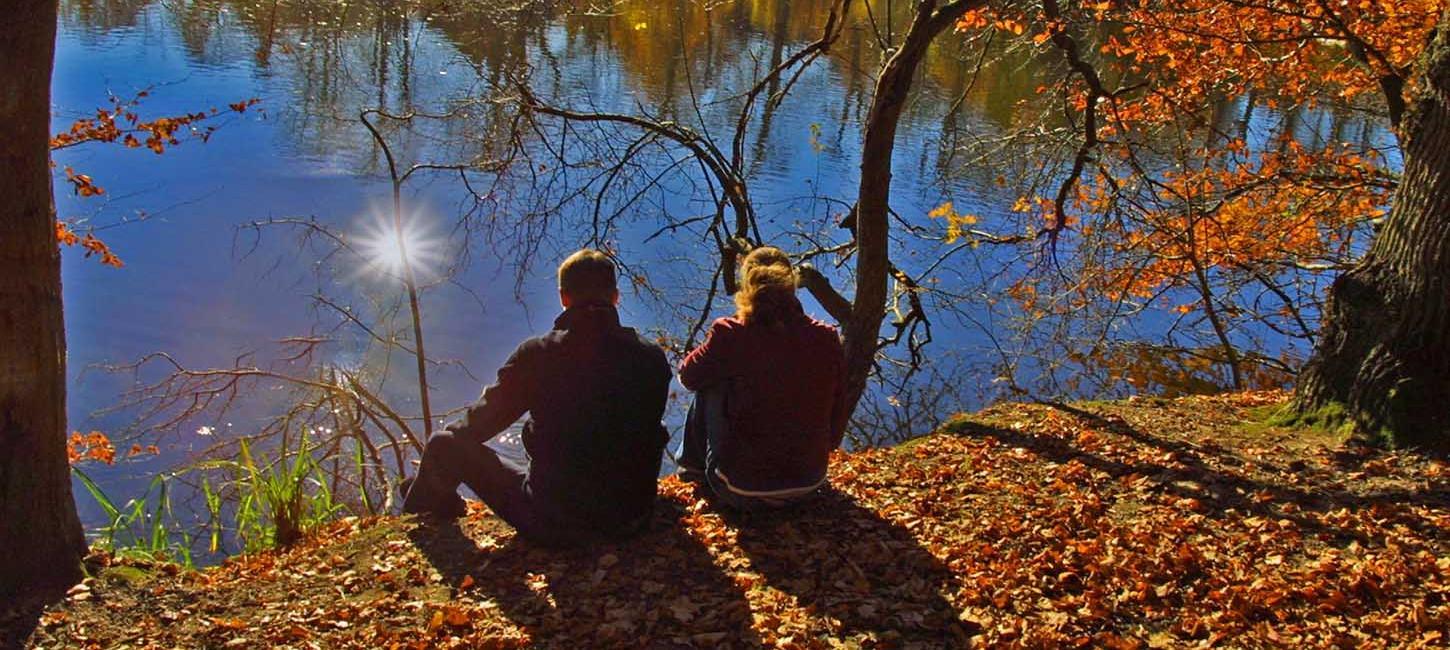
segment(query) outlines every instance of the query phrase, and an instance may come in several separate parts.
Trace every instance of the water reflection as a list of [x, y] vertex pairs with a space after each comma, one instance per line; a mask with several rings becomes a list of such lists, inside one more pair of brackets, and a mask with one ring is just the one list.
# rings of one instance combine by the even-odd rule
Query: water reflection
[[[62, 9], [68, 37], [87, 43], [122, 37], [144, 41], [176, 36], [192, 67], [231, 66], [250, 58], [254, 74], [286, 76], [295, 91], [286, 105], [304, 115], [350, 116], [364, 103], [397, 113], [435, 109], [444, 102], [478, 96], [501, 84], [504, 75], [527, 66], [569, 66], [574, 72], [566, 83], [604, 82], [591, 88], [558, 88], [565, 97], [589, 90], [618, 93], [670, 117], [682, 117], [693, 92], [707, 105], [723, 98], [709, 95], [725, 92], [780, 61], [790, 51], [816, 39], [832, 3], [828, 0], [705, 2], [686, 0], [617, 2], [493, 1], [461, 3], [397, 0], [334, 2], [327, 0], [187, 0], [159, 3], [148, 0], [66, 0]], [[958, 39], [942, 39], [924, 67], [930, 82], [915, 113], [939, 118], [972, 80], [971, 110], [1003, 127], [1010, 122], [1017, 101], [1028, 98], [1037, 80], [1023, 55], [999, 52], [979, 70], [964, 59], [964, 45]], [[838, 127], [864, 110], [872, 75], [884, 52], [871, 21], [858, 7], [846, 35], [832, 52], [828, 63], [835, 91], [814, 100], [846, 111], [830, 121]], [[875, 2], [872, 15], [901, 29], [910, 16], [910, 3]], [[300, 130], [293, 138], [326, 150], [347, 144], [340, 133]], [[889, 5], [895, 16], [888, 22], [883, 15]], [[464, 80], [445, 78], [463, 73]]]

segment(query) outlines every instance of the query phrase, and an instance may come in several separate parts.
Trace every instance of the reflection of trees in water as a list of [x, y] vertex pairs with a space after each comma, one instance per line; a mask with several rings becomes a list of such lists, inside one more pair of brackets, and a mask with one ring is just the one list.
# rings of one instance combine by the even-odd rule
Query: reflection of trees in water
[[[778, 62], [783, 53], [814, 38], [829, 10], [830, 0], [704, 2], [632, 0], [597, 6], [551, 0], [445, 3], [434, 0], [373, 0], [355, 3], [307, 0], [65, 0], [62, 21], [100, 31], [137, 26], [148, 7], [161, 12], [176, 26], [190, 58], [204, 65], [234, 65], [245, 54], [263, 74], [282, 75], [294, 84], [297, 100], [288, 110], [292, 142], [321, 154], [367, 142], [356, 127], [327, 123], [347, 120], [365, 104], [399, 112], [433, 109], [448, 102], [482, 95], [506, 83], [506, 75], [525, 66], [568, 68], [559, 74], [560, 94], [568, 95], [619, 72], [628, 78], [620, 83], [671, 118], [689, 110], [689, 94], [733, 85]], [[982, 45], [942, 38], [923, 65], [926, 82], [909, 120], [941, 120], [944, 133], [1008, 129], [1054, 59], [1028, 49], [989, 44], [990, 56], [980, 57]], [[871, 72], [883, 55], [879, 30], [908, 23], [912, 3], [875, 1], [870, 12], [858, 11], [827, 63], [832, 94], [813, 99], [841, 140], [850, 124], [859, 123]], [[472, 67], [473, 79], [461, 80], [418, 68], [419, 57], [445, 62], [457, 57]], [[767, 106], [753, 145], [759, 152], [771, 143], [772, 104]], [[1324, 128], [1336, 135], [1357, 122], [1352, 115], [1335, 115]], [[949, 110], [969, 88], [965, 111]], [[562, 26], [563, 43], [551, 43], [551, 29]], [[726, 101], [710, 119], [734, 112]]]
[[[366, 104], [394, 111], [425, 110], [502, 87], [508, 74], [525, 66], [563, 66], [561, 92], [578, 92], [580, 85], [622, 74], [621, 89], [595, 88], [611, 94], [629, 88], [672, 117], [688, 107], [690, 93], [745, 80], [779, 61], [785, 52], [814, 38], [830, 7], [829, 0], [698, 2], [690, 0], [619, 2], [602, 11], [594, 7], [553, 1], [444, 3], [433, 0], [374, 0], [349, 4], [322, 0], [67, 0], [63, 5], [65, 23], [100, 31], [137, 26], [144, 11], [155, 11], [174, 25], [189, 57], [197, 64], [224, 66], [250, 59], [259, 74], [285, 78], [297, 96], [284, 110], [293, 144], [321, 154], [367, 142], [358, 129], [326, 123], [348, 118]], [[829, 120], [841, 131], [860, 118], [871, 71], [883, 55], [865, 12], [861, 12], [828, 63], [843, 112]], [[1011, 73], [1021, 62], [1001, 62], [974, 73], [980, 94], [972, 99], [1000, 121], [1031, 84], [1025, 75]], [[943, 88], [962, 88], [967, 75], [959, 47], [941, 44], [926, 65], [926, 75]], [[460, 80], [419, 68], [419, 58], [449, 62], [459, 59], [472, 68], [472, 79]], [[942, 102], [954, 99], [947, 93], [924, 93], [921, 114], [940, 115]], [[876, 2], [876, 17], [890, 5], [897, 26], [905, 24], [911, 4]], [[769, 146], [771, 105], [761, 125], [755, 147]], [[826, 96], [817, 110], [826, 113], [839, 103], [835, 96]], [[553, 27], [562, 27], [563, 43], [550, 43]]]
[[114, 29], [138, 26], [141, 12], [155, 0], [65, 0], [60, 7], [60, 20], [62, 24], [82, 26], [103, 32]]
[[[149, 30], [171, 28], [179, 37], [185, 54], [195, 67], [233, 66], [250, 61], [254, 75], [277, 82], [291, 98], [280, 102], [270, 96], [265, 109], [278, 118], [286, 133], [286, 144], [316, 157], [360, 161], [369, 172], [376, 157], [363, 131], [355, 123], [360, 108], [375, 106], [399, 113], [430, 108], [479, 94], [480, 80], [441, 75], [457, 59], [469, 57], [480, 72], [504, 70], [521, 64], [529, 24], [543, 29], [546, 19], [520, 19], [547, 7], [547, 3], [530, 3], [525, 10], [513, 10], [505, 3], [467, 3], [466, 8], [441, 13], [442, 3], [396, 0], [338, 3], [325, 0], [217, 0], [158, 2], [154, 0], [76, 1], [65, 3], [64, 22], [85, 28], [77, 38], [84, 40], [105, 30], [138, 27]], [[452, 25], [470, 24], [489, 29], [489, 39], [472, 39], [466, 52], [454, 44], [453, 35], [430, 24], [445, 19]], [[405, 142], [399, 145], [404, 151], [423, 147]]]

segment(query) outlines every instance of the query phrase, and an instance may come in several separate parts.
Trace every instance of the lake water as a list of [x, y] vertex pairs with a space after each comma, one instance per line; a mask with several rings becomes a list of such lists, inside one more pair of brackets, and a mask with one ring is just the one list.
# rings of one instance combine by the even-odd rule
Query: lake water
[[[288, 337], [327, 338], [312, 361], [368, 370], [380, 392], [409, 415], [419, 413], [411, 362], [404, 354], [381, 354], [316, 295], [365, 315], [393, 314], [378, 330], [411, 338], [397, 280], [290, 227], [258, 222], [307, 221], [359, 239], [387, 215], [390, 187], [380, 151], [357, 116], [363, 109], [456, 115], [383, 129], [402, 164], [463, 161], [507, 152], [510, 80], [524, 76], [547, 101], [572, 108], [652, 115], [693, 125], [728, 144], [741, 93], [762, 70], [818, 37], [828, 1], [446, 2], [283, 0], [64, 0], [54, 84], [56, 130], [106, 104], [108, 93], [127, 98], [150, 89], [137, 110], [144, 118], [184, 114], [258, 97], [260, 104], [242, 114], [223, 113], [209, 142], [190, 140], [158, 157], [147, 150], [90, 144], [56, 156], [106, 189], [103, 198], [75, 198], [62, 177], [56, 185], [59, 216], [97, 233], [127, 264], [118, 271], [67, 250], [64, 261], [72, 429], [120, 432], [142, 412], [137, 407], [109, 410], [129, 390], [160, 378], [155, 366], [134, 375], [97, 369], [163, 351], [188, 368], [231, 367], [237, 360], [283, 371], [300, 368], [275, 342]], [[438, 414], [467, 404], [520, 339], [547, 329], [558, 309], [551, 268], [564, 254], [585, 244], [613, 247], [650, 286], [624, 295], [624, 321], [677, 343], [688, 336], [710, 281], [713, 247], [698, 219], [712, 213], [711, 189], [678, 152], [643, 143], [638, 163], [606, 187], [598, 177], [640, 133], [558, 128], [525, 133], [529, 152], [566, 151], [579, 166], [555, 170], [544, 157], [529, 163], [544, 182], [498, 184], [478, 202], [454, 173], [418, 174], [403, 190], [415, 226], [433, 247], [422, 304], [429, 355], [455, 363], [433, 368], [431, 399]], [[874, 2], [872, 19], [859, 13], [832, 52], [803, 73], [783, 104], [756, 112], [745, 128], [744, 149], [764, 238], [792, 250], [845, 241], [834, 222], [854, 195], [862, 124], [881, 51], [873, 29], [902, 28], [911, 3]], [[933, 229], [925, 214], [945, 201], [1009, 227], [1025, 168], [1020, 160], [988, 159], [966, 164], [951, 154], [957, 141], [1002, 133], [1030, 99], [1042, 65], [1029, 54], [1006, 55], [977, 71], [974, 51], [949, 35], [934, 49], [899, 134], [892, 208], [906, 220]], [[139, 442], [160, 444], [163, 453], [92, 470], [117, 501], [138, 495], [154, 473], [175, 466], [221, 439], [253, 433], [287, 404], [291, 393], [269, 388], [248, 395], [223, 415], [191, 417], [168, 429], [141, 428]], [[967, 309], [936, 321], [933, 354], [963, 367], [952, 407], [974, 408], [993, 395], [994, 322]], [[1010, 258], [984, 250], [961, 255], [937, 271], [938, 281], [982, 288]], [[918, 271], [949, 247], [939, 240], [897, 242], [895, 255]], [[100, 523], [101, 512], [84, 495], [78, 500], [88, 526]], [[711, 315], [728, 313], [718, 300]]]

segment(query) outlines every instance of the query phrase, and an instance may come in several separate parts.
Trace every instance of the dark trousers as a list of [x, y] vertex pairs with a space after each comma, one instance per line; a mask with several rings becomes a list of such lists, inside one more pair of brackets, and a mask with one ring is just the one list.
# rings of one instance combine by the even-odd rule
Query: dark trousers
[[729, 421], [727, 416], [726, 391], [718, 387], [697, 391], [688, 413], [678, 459], [682, 479], [697, 483], [712, 492], [715, 500], [737, 510], [766, 510], [782, 507], [800, 499], [796, 497], [791, 499], [747, 496], [733, 492], [718, 476], [719, 459], [717, 455], [721, 439], [729, 434]]
[[527, 462], [504, 458], [494, 449], [478, 442], [466, 439], [447, 431], [439, 431], [430, 437], [425, 447], [418, 473], [404, 500], [403, 512], [452, 516], [461, 514], [461, 500], [457, 493], [459, 484], [465, 484], [498, 516], [518, 531], [519, 535], [535, 543], [553, 546], [566, 546], [584, 542], [589, 533], [551, 517], [529, 488]]

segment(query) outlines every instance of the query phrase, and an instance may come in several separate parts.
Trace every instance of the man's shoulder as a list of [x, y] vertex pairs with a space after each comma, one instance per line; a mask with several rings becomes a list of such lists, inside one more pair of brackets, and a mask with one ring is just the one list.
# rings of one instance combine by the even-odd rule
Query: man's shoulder
[[665, 351], [660, 344], [648, 338], [633, 328], [621, 325], [613, 337], [614, 345], [624, 350], [630, 366], [641, 372], [656, 376], [665, 382], [673, 376], [673, 369], [667, 358]]
[[[569, 336], [569, 331], [560, 329], [555, 329], [545, 333], [530, 337], [521, 342], [518, 347], [518, 353], [523, 353], [542, 350], [547, 350], [564, 347]], [[625, 326], [618, 326], [610, 338], [626, 345], [653, 354], [658, 354], [663, 358], [664, 352], [659, 343], [648, 338], [633, 328]]]
[[563, 334], [562, 330], [552, 330], [545, 333], [528, 337], [518, 344], [515, 352], [515, 356], [520, 356], [556, 346], [562, 342]]
[[660, 341], [652, 340], [647, 337], [633, 328], [621, 326], [621, 335], [630, 342], [638, 349], [641, 354], [654, 358], [658, 358], [661, 362], [665, 362], [665, 352]]

